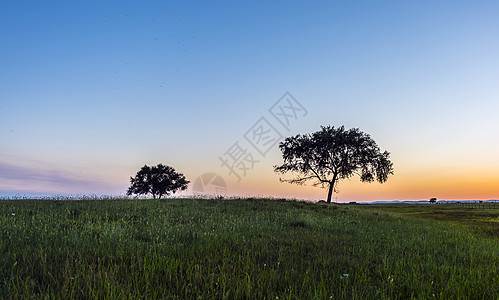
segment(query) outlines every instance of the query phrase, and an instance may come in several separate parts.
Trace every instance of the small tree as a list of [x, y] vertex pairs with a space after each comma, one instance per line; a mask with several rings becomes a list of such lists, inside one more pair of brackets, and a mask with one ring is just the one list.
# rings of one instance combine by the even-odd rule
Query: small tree
[[292, 172], [297, 174], [296, 178], [281, 181], [292, 183], [301, 184], [309, 180], [314, 180], [314, 186], [329, 187], [327, 203], [331, 202], [332, 191], [336, 191], [336, 186], [339, 180], [348, 178], [358, 173], [362, 182], [371, 182], [376, 181], [383, 183], [388, 179], [388, 175], [393, 174], [393, 165], [389, 158], [389, 152], [381, 152], [374, 140], [367, 134], [356, 128], [345, 130], [344, 126], [337, 128], [329, 126], [321, 126], [321, 130], [314, 133], [289, 137], [278, 145], [282, 152], [284, 163], [279, 166], [274, 166], [274, 171], [281, 174]]
[[174, 168], [160, 164], [150, 167], [145, 165], [138, 171], [135, 177], [130, 177], [130, 182], [131, 184], [127, 191], [127, 195], [129, 196], [133, 194], [143, 195], [152, 194], [153, 198], [156, 199], [156, 197], [160, 198], [170, 193], [174, 193], [180, 190], [186, 190], [188, 185], [190, 182], [185, 179], [184, 175], [176, 172]]

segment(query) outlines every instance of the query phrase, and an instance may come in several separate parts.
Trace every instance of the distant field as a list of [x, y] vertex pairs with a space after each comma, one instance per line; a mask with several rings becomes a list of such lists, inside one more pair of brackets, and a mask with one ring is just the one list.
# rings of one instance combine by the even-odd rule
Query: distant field
[[296, 299], [383, 298], [496, 299], [499, 294], [499, 212], [478, 210], [439, 205], [329, 205], [288, 201], [253, 199], [219, 200], [170, 199], [166, 200], [96, 200], [74, 201], [28, 200], [0, 201], [0, 298], [115, 298], [232, 299], [237, 298]]
[[452, 204], [412, 205], [397, 204], [393, 205], [367, 205], [362, 207], [370, 210], [374, 209], [379, 211], [395, 213], [403, 216], [439, 221], [444, 221], [450, 224], [461, 225], [465, 225], [468, 227], [474, 228], [477, 233], [481, 235], [488, 235], [493, 238], [499, 238], [499, 205], [493, 209], [491, 204], [473, 204], [472, 208], [465, 207]]

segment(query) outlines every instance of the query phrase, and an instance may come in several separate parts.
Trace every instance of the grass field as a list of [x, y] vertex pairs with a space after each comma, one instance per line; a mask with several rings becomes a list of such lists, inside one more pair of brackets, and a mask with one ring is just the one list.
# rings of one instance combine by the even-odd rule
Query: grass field
[[488, 235], [492, 238], [499, 237], [499, 206], [493, 210], [489, 208], [492, 206], [485, 204], [481, 205], [477, 205], [472, 208], [461, 207], [453, 204], [443, 204], [422, 206], [420, 205], [410, 205], [400, 204], [398, 205], [377, 205], [379, 206], [368, 205], [362, 206], [362, 208], [373, 209], [377, 209], [386, 212], [396, 213], [403, 216], [432, 220], [437, 221], [442, 221], [451, 224], [470, 227], [474, 228], [480, 235]]
[[217, 200], [183, 199], [164, 200], [24, 201], [0, 201], [0, 298], [107, 298], [236, 299], [240, 298], [263, 299], [408, 299], [497, 299], [499, 292], [499, 248], [498, 213], [434, 205], [324, 205], [292, 201], [252, 199]]

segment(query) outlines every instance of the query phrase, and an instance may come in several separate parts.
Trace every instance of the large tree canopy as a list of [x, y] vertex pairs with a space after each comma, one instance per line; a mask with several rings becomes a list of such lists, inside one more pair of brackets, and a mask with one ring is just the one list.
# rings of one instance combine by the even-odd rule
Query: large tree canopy
[[184, 175], [176, 172], [174, 168], [161, 164], [157, 164], [159, 165], [150, 167], [145, 165], [137, 172], [136, 176], [129, 179], [131, 184], [127, 191], [127, 195], [137, 194], [142, 195], [152, 194], [153, 198], [156, 199], [156, 197], [160, 198], [170, 193], [174, 193], [180, 190], [185, 190], [190, 182], [185, 179]]
[[295, 173], [296, 177], [292, 179], [280, 180], [291, 183], [302, 184], [309, 180], [314, 180], [314, 186], [329, 187], [327, 202], [330, 203], [332, 192], [336, 190], [336, 186], [339, 180], [348, 178], [357, 174], [362, 182], [370, 182], [377, 181], [381, 183], [385, 182], [390, 174], [393, 174], [393, 165], [389, 158], [389, 151], [381, 152], [378, 146], [370, 136], [356, 128], [345, 130], [344, 126], [336, 128], [329, 126], [321, 126], [321, 130], [314, 133], [289, 137], [279, 144], [283, 157], [284, 163], [279, 166], [274, 166], [274, 171], [283, 174], [289, 172]]

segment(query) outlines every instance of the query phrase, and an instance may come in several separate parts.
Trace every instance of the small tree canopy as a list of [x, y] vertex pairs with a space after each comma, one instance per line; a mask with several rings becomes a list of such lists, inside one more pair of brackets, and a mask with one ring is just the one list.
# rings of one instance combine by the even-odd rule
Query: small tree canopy
[[174, 168], [160, 164], [150, 167], [145, 165], [137, 172], [136, 176], [129, 179], [131, 184], [127, 191], [127, 196], [134, 194], [143, 195], [152, 194], [154, 199], [169, 195], [170, 193], [174, 193], [180, 190], [186, 190], [188, 185], [190, 182], [185, 179], [184, 175], [176, 172]]
[[284, 163], [279, 166], [274, 166], [274, 171], [283, 174], [289, 172], [297, 174], [295, 178], [280, 181], [301, 184], [309, 180], [314, 180], [314, 186], [329, 187], [327, 202], [331, 203], [331, 196], [339, 180], [349, 178], [357, 173], [363, 183], [377, 181], [381, 183], [385, 182], [390, 174], [393, 174], [393, 165], [389, 158], [389, 151], [381, 152], [378, 146], [370, 136], [356, 128], [345, 130], [344, 126], [336, 128], [329, 126], [321, 126], [321, 130], [314, 133], [289, 137], [279, 144], [283, 157]]

